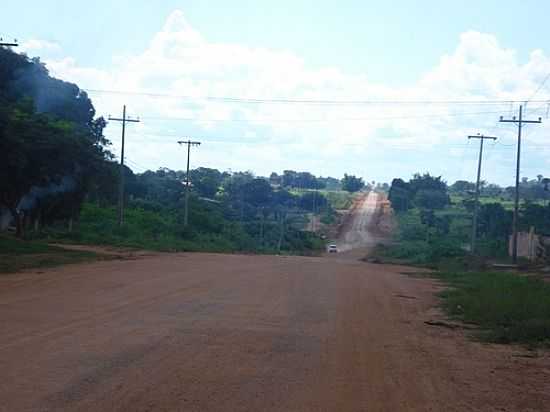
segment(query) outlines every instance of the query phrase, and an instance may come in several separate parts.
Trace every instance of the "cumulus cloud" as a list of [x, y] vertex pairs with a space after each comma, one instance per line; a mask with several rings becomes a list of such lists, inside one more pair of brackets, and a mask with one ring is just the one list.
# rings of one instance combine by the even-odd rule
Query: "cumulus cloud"
[[[186, 134], [216, 143], [203, 145], [196, 159], [206, 166], [230, 169], [251, 169], [263, 173], [284, 168], [309, 169], [317, 173], [340, 175], [351, 169], [362, 171], [364, 158], [374, 163], [382, 148], [413, 148], [430, 156], [435, 145], [464, 143], [465, 136], [483, 128], [494, 128], [499, 113], [506, 114], [508, 106], [419, 104], [312, 104], [282, 103], [259, 104], [223, 102], [210, 97], [236, 97], [254, 99], [357, 100], [365, 101], [414, 100], [527, 99], [550, 70], [550, 59], [540, 50], [533, 51], [525, 65], [519, 62], [514, 50], [503, 47], [494, 35], [470, 31], [462, 34], [455, 50], [445, 56], [415, 84], [408, 87], [394, 88], [371, 82], [367, 75], [352, 75], [337, 67], [312, 68], [299, 56], [288, 51], [254, 47], [238, 44], [212, 42], [189, 23], [182, 11], [174, 11], [143, 52], [132, 56], [115, 57], [111, 69], [83, 67], [71, 57], [51, 58], [45, 60], [53, 75], [75, 82], [83, 88], [168, 94], [174, 97], [95, 93], [91, 94], [99, 114], [117, 114], [125, 102], [133, 113], [142, 115], [143, 123], [133, 129], [132, 144], [128, 144], [128, 152], [135, 162], [149, 167], [181, 165], [182, 156], [174, 147], [175, 136]], [[59, 45], [32, 39], [23, 48], [37, 53], [46, 50], [60, 52]], [[118, 141], [118, 125], [110, 125], [107, 132], [114, 142]], [[538, 91], [538, 98], [549, 98], [548, 89]], [[456, 150], [448, 155], [457, 158]]]
[[56, 43], [44, 40], [36, 39], [30, 39], [20, 45], [20, 50], [24, 52], [31, 53], [57, 53], [62, 51], [61, 46]]

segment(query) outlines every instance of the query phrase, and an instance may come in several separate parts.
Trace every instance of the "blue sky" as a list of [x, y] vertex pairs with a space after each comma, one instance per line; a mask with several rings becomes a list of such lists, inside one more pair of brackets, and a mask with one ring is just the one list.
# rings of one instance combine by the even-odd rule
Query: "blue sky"
[[[129, 133], [128, 157], [138, 169], [166, 166], [177, 168], [183, 164], [183, 156], [174, 145], [172, 136], [192, 135], [210, 142], [198, 148], [194, 164], [233, 170], [250, 169], [262, 174], [287, 168], [310, 170], [317, 174], [341, 176], [344, 172], [356, 173], [370, 180], [391, 180], [394, 176], [407, 177], [416, 171], [430, 171], [451, 180], [475, 177], [476, 146], [466, 141], [465, 135], [480, 132], [503, 135], [498, 144], [488, 149], [485, 178], [504, 184], [513, 183], [513, 127], [497, 124], [498, 116], [512, 114], [510, 105], [477, 106], [405, 105], [313, 107], [306, 105], [230, 105], [200, 100], [203, 95], [268, 98], [362, 100], [430, 100], [527, 99], [550, 71], [547, 17], [550, 13], [550, 2], [524, 1], [520, 6], [494, 1], [386, 1], [180, 1], [141, 2], [101, 1], [56, 1], [55, 8], [43, 1], [26, 1], [24, 7], [14, 2], [2, 6], [0, 34], [19, 38], [26, 53], [41, 56], [56, 76], [75, 82], [86, 89], [144, 91], [196, 97], [197, 101], [90, 93], [100, 114], [109, 114], [126, 102], [130, 111], [143, 117], [143, 122]], [[522, 170], [524, 175], [550, 174], [545, 145], [546, 125], [528, 129]], [[110, 125], [106, 133], [113, 141], [113, 151], [118, 151], [119, 125]], [[539, 103], [528, 106], [533, 116], [546, 116], [546, 105]], [[537, 99], [550, 99], [550, 82], [537, 93]]]

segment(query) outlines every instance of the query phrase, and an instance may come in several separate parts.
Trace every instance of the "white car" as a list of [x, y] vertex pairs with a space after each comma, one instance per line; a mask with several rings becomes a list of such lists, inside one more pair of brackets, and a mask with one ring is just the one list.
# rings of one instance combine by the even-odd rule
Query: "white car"
[[327, 251], [329, 253], [338, 253], [338, 249], [336, 245], [334, 244], [330, 244], [329, 246], [328, 244]]

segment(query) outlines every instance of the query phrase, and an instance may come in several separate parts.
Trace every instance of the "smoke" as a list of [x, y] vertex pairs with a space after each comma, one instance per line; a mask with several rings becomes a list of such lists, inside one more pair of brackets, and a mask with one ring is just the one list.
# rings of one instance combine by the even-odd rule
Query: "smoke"
[[5, 58], [14, 62], [15, 69], [9, 75], [10, 81], [6, 86], [8, 95], [16, 99], [24, 97], [31, 97], [37, 112], [51, 114], [65, 120], [72, 121], [78, 124], [87, 125], [94, 117], [95, 111], [91, 102], [86, 93], [75, 84], [51, 77], [45, 65], [37, 58], [30, 59], [25, 55], [19, 55], [11, 51], [3, 49], [0, 52], [0, 59]]
[[5, 229], [9, 226], [13, 219], [12, 215], [9, 210], [4, 208], [0, 206], [0, 231], [6, 230]]
[[28, 211], [34, 209], [39, 200], [48, 196], [69, 192], [76, 188], [77, 184], [74, 178], [69, 176], [65, 176], [57, 183], [53, 183], [47, 186], [33, 186], [27, 194], [22, 197], [18, 204], [17, 209], [21, 211]]

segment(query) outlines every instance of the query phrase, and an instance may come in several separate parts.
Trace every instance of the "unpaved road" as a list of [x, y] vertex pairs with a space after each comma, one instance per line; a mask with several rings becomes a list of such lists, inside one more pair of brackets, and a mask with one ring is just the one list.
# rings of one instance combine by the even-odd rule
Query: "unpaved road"
[[550, 360], [546, 355], [532, 359], [525, 350], [511, 347], [484, 345], [467, 339], [463, 331], [425, 325], [426, 320], [442, 318], [436, 308], [435, 282], [401, 274], [412, 269], [386, 265], [373, 265], [340, 257], [293, 257], [198, 254], [158, 254], [129, 260], [109, 261], [51, 269], [42, 274], [30, 273], [0, 276], [0, 411], [338, 411], [550, 411]]
[[371, 192], [359, 200], [345, 225], [344, 230], [337, 242], [338, 248], [341, 251], [348, 251], [354, 249], [362, 248], [371, 245], [372, 241], [369, 226], [375, 214], [378, 204], [378, 194]]
[[365, 248], [375, 246], [380, 239], [374, 235], [373, 230], [374, 219], [379, 208], [382, 196], [374, 192], [371, 192], [358, 199], [351, 213], [346, 220], [342, 231], [337, 242], [338, 250], [342, 252], [354, 251], [359, 254], [364, 253]]

